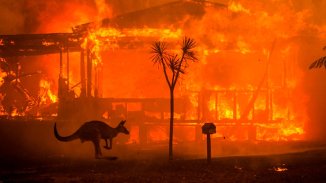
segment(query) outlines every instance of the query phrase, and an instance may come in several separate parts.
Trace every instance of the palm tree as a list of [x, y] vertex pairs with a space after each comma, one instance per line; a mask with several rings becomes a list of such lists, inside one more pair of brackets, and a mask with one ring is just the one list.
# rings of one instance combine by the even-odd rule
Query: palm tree
[[[309, 69], [318, 68], [322, 68], [320, 67], [324, 66], [326, 70], [326, 56], [325, 56], [323, 57], [322, 57], [314, 61], [309, 67]], [[322, 49], [325, 50], [326, 50], [326, 46]]]
[[181, 47], [181, 55], [177, 54], [171, 53], [167, 50], [167, 44], [164, 42], [158, 41], [152, 44], [152, 61], [157, 64], [162, 67], [165, 79], [169, 87], [170, 95], [170, 123], [169, 144], [169, 160], [173, 160], [173, 135], [174, 113], [174, 90], [180, 75], [185, 73], [185, 69], [189, 66], [188, 65], [189, 60], [194, 62], [198, 60], [193, 50], [196, 46], [196, 42], [193, 39], [185, 37], [183, 40]]

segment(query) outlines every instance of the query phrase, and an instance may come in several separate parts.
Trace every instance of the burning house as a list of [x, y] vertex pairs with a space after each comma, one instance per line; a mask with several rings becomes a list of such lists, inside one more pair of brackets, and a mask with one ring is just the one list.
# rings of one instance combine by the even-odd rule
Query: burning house
[[[204, 122], [213, 122], [217, 127], [217, 133], [214, 137], [224, 136], [230, 140], [302, 140], [305, 136], [305, 124], [308, 120], [305, 101], [306, 95], [300, 88], [301, 70], [299, 66], [300, 60], [300, 51], [308, 33], [313, 39], [325, 37], [325, 28], [308, 26], [304, 22], [308, 15], [305, 11], [297, 12], [281, 6], [287, 14], [283, 15], [271, 12], [264, 3], [256, 4], [231, 2], [227, 5], [219, 3], [196, 0], [185, 0], [172, 2], [87, 23], [81, 22], [73, 26], [72, 31], [63, 33], [52, 33], [0, 35], [1, 79], [1, 111], [3, 118], [13, 120], [19, 118], [68, 121], [83, 121], [93, 119], [112, 121], [127, 120], [131, 129], [131, 136], [127, 143], [146, 143], [168, 140], [168, 121], [169, 105], [168, 90], [160, 71], [150, 61], [150, 44], [159, 40], [167, 42], [172, 50], [177, 48], [178, 42], [185, 36], [196, 39], [199, 62], [189, 66], [189, 71], [183, 77], [175, 92], [177, 96], [175, 113], [176, 141], [193, 141], [202, 139], [201, 127]], [[292, 28], [286, 25], [289, 20], [293, 21]]]

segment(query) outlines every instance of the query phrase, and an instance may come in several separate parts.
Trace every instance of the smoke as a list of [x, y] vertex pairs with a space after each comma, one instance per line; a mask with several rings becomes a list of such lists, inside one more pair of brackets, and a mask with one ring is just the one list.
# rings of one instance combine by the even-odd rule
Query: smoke
[[24, 20], [25, 18], [21, 12], [22, 10], [22, 3], [12, 1], [0, 0], [0, 23], [1, 21], [0, 30], [0, 34], [12, 34], [23, 33], [24, 25]]
[[135, 0], [131, 1], [109, 0], [69, 0], [65, 1], [57, 0], [40, 1], [28, 0], [14, 0], [10, 1], [4, 0], [0, 0], [0, 19], [1, 23], [0, 28], [0, 34], [12, 34], [35, 33], [69, 32], [71, 32], [71, 28], [77, 25], [100, 20], [124, 13], [147, 8], [169, 2], [173, 0], [163, 0], [159, 1], [141, 0], [143, 1]]

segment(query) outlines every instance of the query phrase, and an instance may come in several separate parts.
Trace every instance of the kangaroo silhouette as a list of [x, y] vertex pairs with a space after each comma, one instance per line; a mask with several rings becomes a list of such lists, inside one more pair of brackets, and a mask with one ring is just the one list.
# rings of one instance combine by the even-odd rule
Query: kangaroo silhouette
[[[54, 125], [54, 134], [57, 140], [65, 142], [71, 141], [76, 139], [80, 139], [82, 143], [86, 141], [90, 141], [93, 143], [95, 150], [95, 158], [100, 158], [102, 155], [100, 145], [100, 140], [104, 138], [106, 145], [103, 147], [107, 149], [112, 149], [112, 139], [118, 135], [118, 133], [123, 133], [128, 135], [129, 131], [124, 127], [124, 125], [126, 121], [124, 120], [119, 123], [117, 127], [114, 128], [101, 121], [90, 121], [85, 123], [74, 133], [68, 136], [62, 137], [64, 136], [59, 135], [59, 134], [56, 127], [56, 122]], [[110, 142], [110, 146], [108, 146], [108, 138]]]

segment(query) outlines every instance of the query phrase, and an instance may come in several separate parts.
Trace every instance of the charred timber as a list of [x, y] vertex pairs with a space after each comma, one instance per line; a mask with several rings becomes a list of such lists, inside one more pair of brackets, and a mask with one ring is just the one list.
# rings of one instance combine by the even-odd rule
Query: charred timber
[[40, 55], [56, 53], [60, 53], [60, 50], [64, 51], [68, 49], [71, 52], [76, 52], [81, 50], [81, 44], [82, 36], [78, 34], [68, 33], [53, 33], [49, 34], [30, 34], [8, 35], [0, 35], [0, 57], [25, 56]]
[[[70, 53], [71, 52], [80, 52], [84, 49], [81, 46], [84, 36], [81, 36], [81, 34], [69, 33], [55, 33], [51, 34], [33, 34], [11, 35], [0, 35], [0, 57], [28, 56], [40, 55], [60, 53], [60, 51], [66, 52], [68, 49]], [[131, 49], [142, 48], [146, 47], [150, 43], [158, 39], [154, 36], [147, 37], [143, 36], [127, 36], [116, 39], [119, 48], [124, 49]], [[107, 37], [99, 38], [100, 42], [101, 41], [105, 44]]]

